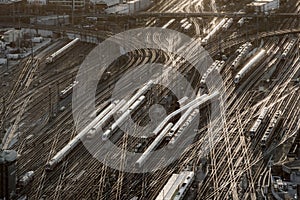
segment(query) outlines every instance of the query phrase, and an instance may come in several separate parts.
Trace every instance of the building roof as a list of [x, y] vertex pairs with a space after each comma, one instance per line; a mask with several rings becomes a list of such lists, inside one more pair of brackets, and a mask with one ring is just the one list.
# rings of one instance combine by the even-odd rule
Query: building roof
[[15, 161], [17, 157], [17, 152], [13, 150], [5, 150], [1, 151], [0, 149], [0, 164], [4, 164]]

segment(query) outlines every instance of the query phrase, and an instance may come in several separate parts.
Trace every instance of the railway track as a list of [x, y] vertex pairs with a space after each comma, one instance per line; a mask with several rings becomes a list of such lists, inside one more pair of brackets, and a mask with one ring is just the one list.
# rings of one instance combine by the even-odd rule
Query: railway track
[[[271, 83], [269, 87], [271, 90], [265, 93], [266, 97], [263, 103], [254, 104], [248, 100], [256, 98], [258, 94], [251, 89], [258, 87], [266, 70], [261, 70], [273, 57], [257, 66], [256, 79], [243, 86], [238, 86], [233, 83], [235, 72], [229, 69], [233, 56], [229, 57], [221, 74], [224, 79], [226, 105], [221, 105], [226, 114], [220, 117], [226, 122], [224, 127], [220, 132], [221, 136], [215, 146], [210, 146], [212, 152], [208, 155], [202, 152], [206, 141], [204, 136], [208, 134], [209, 125], [204, 124], [199, 131], [199, 139], [188, 148], [177, 161], [165, 168], [152, 173], [138, 174], [132, 174], [112, 169], [100, 163], [89, 154], [81, 143], [52, 172], [46, 172], [43, 166], [76, 135], [71, 107], [67, 106], [65, 110], [57, 114], [56, 118], [50, 119], [49, 108], [40, 113], [39, 117], [43, 116], [44, 121], [34, 139], [27, 141], [24, 137], [38, 130], [30, 128], [25, 131], [25, 135], [17, 148], [21, 156], [18, 164], [22, 166], [18, 172], [19, 176], [29, 170], [35, 170], [36, 177], [31, 186], [34, 190], [27, 188], [26, 193], [34, 199], [44, 198], [55, 199], [79, 198], [84, 199], [129, 199], [137, 196], [143, 199], [154, 199], [158, 194], [172, 174], [177, 173], [187, 168], [196, 169], [201, 163], [201, 158], [207, 157], [210, 162], [210, 170], [204, 182], [195, 186], [198, 192], [198, 199], [214, 199], [237, 198], [245, 199], [256, 196], [256, 188], [260, 186], [260, 176], [267, 174], [265, 158], [269, 158], [269, 154], [256, 149], [263, 134], [259, 135], [251, 142], [245, 133], [249, 123], [255, 118], [259, 109], [267, 105], [271, 108], [270, 113], [274, 113], [278, 110], [283, 110], [286, 117], [282, 123], [291, 131], [297, 122], [296, 118], [300, 109], [288, 109], [291, 105], [295, 108], [299, 105], [299, 97], [296, 97], [297, 88], [287, 93], [291, 80], [299, 70], [299, 62], [296, 55], [290, 54], [290, 61], [279, 61], [275, 63], [281, 73], [276, 74], [276, 80]], [[19, 84], [26, 79], [25, 87], [26, 91], [17, 98], [17, 103], [9, 105], [10, 109], [19, 109], [10, 116], [15, 120], [16, 125], [25, 120], [24, 113], [35, 113], [50, 100], [50, 96], [55, 99], [50, 103], [54, 105], [60, 102], [57, 96], [57, 89], [50, 90], [50, 95], [39, 94], [43, 92], [48, 92], [48, 87], [60, 82], [63, 88], [72, 82], [77, 69], [70, 64], [63, 63], [64, 60], [72, 60], [75, 56], [67, 56], [60, 59], [50, 67], [55, 69], [45, 70], [38, 75], [39, 79], [45, 80], [36, 87], [32, 88], [34, 74], [37, 69], [30, 69], [30, 63], [25, 65], [9, 98], [9, 102], [15, 99], [22, 89]], [[170, 65], [176, 57], [171, 55], [153, 50], [145, 49], [130, 53], [126, 62], [122, 64], [119, 70], [112, 68], [111, 74], [115, 74], [99, 84], [96, 96], [97, 105], [102, 105], [110, 96], [115, 82], [128, 70], [142, 64], [164, 60], [166, 65]], [[246, 37], [244, 33], [240, 33], [234, 38], [224, 41], [222, 48], [228, 51], [245, 42], [264, 38], [266, 41], [263, 47], [272, 50], [277, 44], [281, 49], [285, 42], [285, 38], [278, 43], [269, 37], [288, 33], [283, 31]], [[175, 6], [165, 2], [158, 7], [151, 8], [152, 11], [171, 12], [179, 11], [188, 12], [204, 10], [203, 1], [173, 1]], [[123, 136], [116, 139], [115, 144], [123, 148], [121, 166], [125, 161], [124, 152], [128, 150], [132, 151], [142, 140], [129, 138], [127, 134], [118, 130], [113, 134]], [[192, 33], [198, 42], [200, 42], [199, 36], [205, 34], [202, 30], [204, 21], [199, 18], [193, 18], [189, 21], [193, 24]], [[216, 56], [220, 49], [219, 44], [212, 42], [205, 47], [212, 55]], [[159, 44], [167, 41], [162, 34], [156, 33], [149, 41]], [[139, 123], [146, 123], [148, 114], [138, 110], [135, 115]], [[188, 74], [192, 71], [191, 66], [183, 63], [176, 66], [181, 73]], [[81, 50], [88, 51], [93, 45], [81, 44], [74, 48], [74, 54], [78, 54]], [[162, 101], [163, 97], [169, 95], [168, 91], [157, 87], [158, 101]], [[296, 21], [287, 19], [282, 28], [287, 29], [294, 28]], [[200, 78], [193, 73], [189, 79], [199, 88]], [[238, 186], [245, 176], [249, 181], [249, 187], [242, 189]], [[43, 59], [47, 55], [42, 55], [36, 62], [36, 66], [43, 65]], [[182, 30], [177, 21], [170, 28], [177, 30]], [[145, 141], [143, 149], [154, 140]], [[113, 152], [106, 157], [118, 157]], [[156, 24], [154, 17], [148, 24]], [[219, 19], [214, 19], [212, 28]], [[239, 195], [244, 189], [244, 195]], [[144, 106], [149, 109], [150, 104]], [[211, 118], [208, 113], [207, 120]], [[157, 162], [163, 163], [164, 159]], [[209, 30], [210, 26], [204, 27]], [[212, 10], [216, 8], [212, 6]]]

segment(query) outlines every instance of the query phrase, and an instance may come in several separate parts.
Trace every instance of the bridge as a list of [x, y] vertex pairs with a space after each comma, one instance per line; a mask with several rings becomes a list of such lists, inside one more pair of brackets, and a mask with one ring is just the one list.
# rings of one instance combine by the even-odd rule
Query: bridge
[[232, 12], [193, 12], [189, 13], [183, 12], [137, 12], [139, 13], [125, 14], [109, 14], [111, 15], [105, 14], [92, 14], [88, 16], [101, 17], [110, 17], [108, 16], [117, 17], [132, 17], [137, 18], [146, 17], [150, 17], [163, 18], [161, 17], [168, 18], [177, 18], [196, 17], [225, 17], [234, 18], [249, 17], [256, 18], [277, 17], [283, 17], [296, 18], [300, 18], [300, 14], [296, 13], [278, 13], [274, 12], [268, 13], [260, 13]]
[[[257, 13], [235, 12], [207, 12], [203, 11], [205, 12], [188, 12], [190, 13], [184, 12], [142, 12], [123, 14], [106, 14], [102, 13], [94, 14], [96, 13], [82, 14], [77, 13], [72, 17], [77, 18], [89, 17], [108, 18], [127, 18], [125, 17], [134, 18], [143, 18], [147, 17], [164, 18], [175, 18], [198, 17], [203, 17], [201, 18], [210, 17], [217, 17], [240, 18], [244, 17], [253, 18], [262, 18], [281, 17], [296, 18], [300, 18], [300, 14], [298, 13], [279, 13], [275, 12], [265, 13]], [[15, 15], [7, 16], [0, 15], [0, 21], [2, 17], [4, 19], [11, 18], [23, 18], [36, 17], [36, 15], [18, 14]]]
[[[93, 37], [98, 38], [98, 42], [102, 41], [111, 36], [115, 34], [114, 33], [107, 31], [99, 31], [101, 30], [96, 31], [90, 30], [86, 30], [79, 28], [69, 26], [65, 27], [61, 27], [50, 25], [38, 25], [21, 23], [17, 25], [21, 28], [26, 28], [40, 30], [45, 30], [52, 31], [58, 33], [64, 34], [68, 33], [72, 34], [76, 34], [80, 35], [84, 37]], [[291, 29], [287, 29], [279, 30], [264, 32], [258, 32], [259, 36], [259, 38], [263, 38], [267, 37], [278, 36], [286, 34], [293, 34], [300, 33], [300, 28], [295, 28]], [[0, 23], [0, 26], [13, 27], [13, 23]]]
[[293, 29], [289, 29], [279, 30], [271, 32], [264, 32], [260, 33], [260, 34], [262, 38], [267, 37], [278, 36], [288, 34], [293, 34], [300, 33], [300, 28], [297, 28]]

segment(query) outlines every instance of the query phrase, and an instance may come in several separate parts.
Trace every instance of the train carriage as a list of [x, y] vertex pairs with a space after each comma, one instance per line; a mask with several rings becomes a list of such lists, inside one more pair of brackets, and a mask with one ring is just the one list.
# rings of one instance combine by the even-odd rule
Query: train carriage
[[266, 108], [263, 108], [259, 116], [251, 128], [249, 132], [250, 133], [250, 137], [253, 138], [254, 138], [258, 131], [261, 127], [263, 122], [266, 120], [269, 108], [268, 107], [264, 107]]
[[46, 64], [48, 64], [52, 63], [57, 59], [63, 55], [73, 46], [78, 42], [81, 40], [78, 38], [76, 38], [74, 39], [66, 45], [61, 48], [46, 58]]
[[282, 112], [281, 111], [277, 111], [274, 115], [269, 124], [268, 127], [265, 132], [261, 140], [261, 144], [260, 142], [262, 148], [265, 148], [271, 143], [274, 132], [276, 129], [281, 119]]
[[195, 173], [191, 171], [184, 171], [178, 174], [173, 174], [159, 194], [156, 198], [156, 200], [182, 200], [193, 182], [194, 181]]

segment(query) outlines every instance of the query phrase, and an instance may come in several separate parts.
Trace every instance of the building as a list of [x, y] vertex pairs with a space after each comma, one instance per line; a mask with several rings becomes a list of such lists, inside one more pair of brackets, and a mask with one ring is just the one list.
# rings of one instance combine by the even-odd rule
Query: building
[[69, 8], [73, 10], [83, 9], [85, 6], [85, 2], [87, 1], [83, 0], [49, 0], [48, 3], [50, 4], [54, 4], [60, 6]]
[[[6, 46], [6, 44], [2, 41], [0, 39], [0, 50], [4, 50]], [[1, 35], [0, 38], [2, 38]]]
[[15, 2], [11, 0], [0, 0], [0, 4], [11, 4]]
[[126, 2], [128, 3], [113, 5], [111, 6], [106, 9], [105, 12], [109, 14], [120, 14], [133, 13], [141, 11], [147, 9], [151, 4], [150, 0], [134, 0], [130, 1]]
[[23, 37], [23, 32], [22, 30], [10, 29], [12, 30], [7, 30], [7, 31], [3, 33], [3, 39], [6, 43], [10, 43], [15, 42], [19, 39]]
[[119, 4], [114, 6], [113, 6], [106, 9], [105, 12], [109, 14], [125, 14], [129, 12], [128, 5], [129, 4]]
[[0, 5], [3, 4], [10, 4], [8, 5], [13, 4], [20, 4], [24, 1], [20, 0], [0, 0]]
[[150, 6], [151, 2], [148, 0], [133, 0], [131, 1], [130, 1], [127, 3], [129, 7], [129, 13], [133, 13], [138, 12], [144, 10]]
[[15, 199], [13, 198], [16, 192], [16, 168], [17, 152], [13, 150], [0, 150], [0, 199]]
[[108, 13], [118, 13], [119, 10], [123, 10], [124, 5], [122, 0], [90, 0], [90, 6], [91, 10], [94, 10], [94, 12], [104, 12], [105, 9], [107, 9], [109, 10], [105, 12]]
[[20, 13], [24, 11], [24, 1], [20, 0], [0, 0], [0, 12], [2, 16], [2, 21], [13, 21], [11, 20], [14, 13]]
[[46, 5], [47, 4], [47, 0], [27, 0], [28, 4], [33, 5]]
[[107, 6], [108, 7], [122, 3], [124, 2], [121, 0], [91, 0], [89, 1], [93, 4], [103, 4]]
[[264, 13], [269, 12], [274, 10], [279, 9], [280, 4], [280, 0], [255, 0], [255, 1], [247, 5], [249, 10], [254, 11], [260, 13]]
[[30, 22], [31, 24], [44, 25], [54, 25], [52, 26], [61, 25], [68, 25], [70, 21], [69, 20], [69, 15], [51, 15], [49, 16], [42, 16], [30, 18]]

